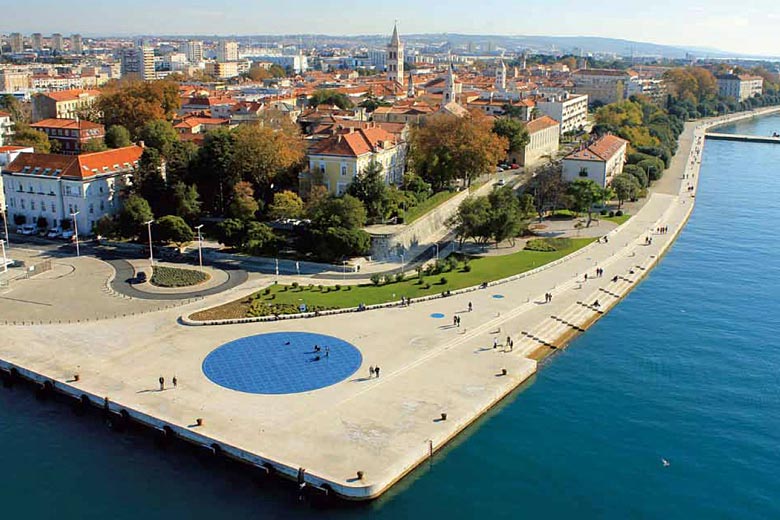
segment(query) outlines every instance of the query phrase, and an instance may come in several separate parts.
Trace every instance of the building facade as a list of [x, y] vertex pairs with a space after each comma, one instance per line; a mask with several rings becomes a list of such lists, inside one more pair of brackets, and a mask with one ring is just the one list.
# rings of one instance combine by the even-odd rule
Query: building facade
[[528, 167], [533, 166], [541, 162], [546, 158], [552, 158], [558, 152], [560, 137], [560, 125], [557, 121], [547, 116], [543, 116], [527, 123], [526, 126], [529, 136], [529, 142], [523, 149], [518, 152], [512, 150], [508, 155], [508, 162]]
[[233, 41], [222, 40], [218, 43], [217, 50], [217, 62], [233, 62], [238, 61], [238, 44]]
[[122, 67], [121, 72], [122, 76], [135, 75], [144, 80], [153, 80], [156, 78], [154, 62], [154, 48], [146, 46], [134, 47], [122, 49], [121, 61]]
[[81, 111], [86, 110], [92, 107], [101, 93], [95, 90], [64, 90], [66, 91], [44, 93], [33, 96], [32, 101], [32, 121], [37, 122], [46, 119], [76, 119], [79, 115]]
[[44, 224], [50, 228], [65, 228], [75, 213], [79, 234], [90, 234], [94, 225], [102, 216], [115, 214], [121, 209], [121, 193], [131, 182], [143, 149], [137, 145], [102, 152], [72, 156], [54, 154], [22, 153], [5, 168], [2, 174], [10, 222], [23, 219], [26, 224]]
[[563, 179], [568, 182], [583, 178], [592, 180], [603, 188], [609, 185], [614, 177], [622, 173], [625, 160], [628, 141], [613, 135], [609, 134], [602, 137], [593, 143], [574, 152], [565, 157], [563, 161]]
[[739, 101], [743, 101], [749, 98], [754, 97], [763, 93], [763, 78], [759, 76], [728, 74], [722, 74], [716, 76], [720, 96], [733, 98]]
[[72, 119], [45, 119], [29, 125], [35, 129], [44, 132], [48, 137], [50, 141], [58, 143], [59, 147], [58, 153], [65, 155], [75, 155], [81, 153], [84, 145], [88, 142], [97, 139], [103, 139], [105, 135], [105, 130], [103, 125], [84, 120]]
[[393, 31], [390, 42], [387, 47], [387, 77], [389, 81], [403, 83], [404, 79], [404, 47], [399, 37], [397, 29], [397, 25], [395, 25]]
[[83, 48], [83, 40], [81, 34], [73, 34], [70, 39], [71, 41], [70, 50], [72, 54], [83, 54], [84, 49]]
[[8, 140], [13, 133], [13, 122], [11, 118], [11, 114], [7, 112], [0, 111], [0, 147], [5, 146]]
[[589, 101], [588, 95], [584, 94], [571, 94], [567, 92], [546, 95], [537, 100], [536, 107], [539, 114], [546, 115], [560, 123], [560, 131], [561, 135], [571, 132], [576, 132], [584, 128], [587, 124], [588, 105]]
[[33, 153], [34, 151], [33, 147], [13, 146], [0, 146], [0, 212], [4, 212], [7, 208], [3, 185], [2, 170], [17, 158], [20, 153]]
[[191, 40], [187, 42], [187, 58], [190, 63], [196, 64], [204, 61], [203, 50], [203, 44], [201, 41]]
[[627, 86], [635, 75], [627, 71], [607, 69], [581, 69], [576, 71], [572, 75], [572, 80], [574, 83], [574, 93], [587, 95], [590, 103], [599, 102], [605, 104], [609, 104], [625, 99]]

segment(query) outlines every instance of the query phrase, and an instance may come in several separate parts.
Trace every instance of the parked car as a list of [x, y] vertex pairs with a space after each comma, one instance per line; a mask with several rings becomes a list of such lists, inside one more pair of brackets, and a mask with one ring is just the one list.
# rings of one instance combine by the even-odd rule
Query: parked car
[[495, 169], [497, 170], [495, 171], [499, 173], [504, 171], [504, 168], [503, 168], [499, 166]]
[[17, 232], [22, 235], [30, 236], [35, 234], [37, 230], [36, 226], [30, 224], [26, 224], [17, 229]]
[[145, 283], [147, 280], [147, 275], [145, 271], [139, 271], [136, 276], [134, 283], [138, 284]]
[[501, 178], [503, 179], [499, 179], [497, 183], [498, 186], [505, 186], [506, 184], [506, 183], [505, 179]]
[[61, 232], [60, 237], [64, 239], [69, 240], [73, 239], [74, 235], [74, 231], [72, 230], [65, 230]]
[[502, 168], [505, 170], [510, 169], [510, 165], [507, 163], [501, 163], [498, 165], [501, 169]]
[[59, 228], [51, 228], [46, 235], [48, 239], [49, 238], [58, 238], [61, 236], [62, 232]]
[[518, 164], [514, 163], [510, 166], [512, 170], [517, 169], [521, 168], [520, 167]]

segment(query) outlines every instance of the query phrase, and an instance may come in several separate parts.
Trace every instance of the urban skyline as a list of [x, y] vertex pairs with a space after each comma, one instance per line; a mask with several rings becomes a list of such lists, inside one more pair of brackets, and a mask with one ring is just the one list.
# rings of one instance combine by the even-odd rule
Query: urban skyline
[[[629, 13], [613, 0], [585, 6], [571, 0], [554, 0], [541, 9], [529, 2], [493, 1], [484, 9], [474, 12], [473, 5], [459, 0], [422, 12], [417, 3], [405, 0], [386, 6], [362, 5], [340, 2], [343, 9], [315, 10], [316, 4], [310, 0], [302, 0], [294, 13], [274, 13], [273, 19], [268, 19], [266, 2], [248, 2], [244, 0], [232, 3], [230, 11], [223, 11], [212, 3], [199, 1], [191, 3], [173, 19], [154, 15], [164, 3], [139, 0], [132, 12], [120, 12], [107, 5], [90, 1], [77, 1], [66, 6], [47, 0], [42, 0], [39, 16], [31, 19], [20, 12], [6, 13], [0, 27], [1, 32], [76, 32], [89, 36], [123, 36], [139, 34], [192, 35], [328, 34], [338, 35], [387, 34], [389, 22], [397, 19], [405, 34], [441, 33], [515, 35], [586, 36], [632, 40], [688, 48], [709, 48], [734, 53], [754, 55], [772, 55], [774, 46], [774, 27], [780, 16], [780, 12], [773, 12], [770, 2], [761, 0], [735, 14], [732, 5], [721, 2], [694, 1], [681, 6], [665, 0], [650, 7], [639, 7]], [[344, 24], [344, 8], [350, 10], [350, 25]], [[667, 13], [662, 19], [653, 16], [659, 9]], [[500, 17], [492, 16], [497, 12], [503, 13]]]

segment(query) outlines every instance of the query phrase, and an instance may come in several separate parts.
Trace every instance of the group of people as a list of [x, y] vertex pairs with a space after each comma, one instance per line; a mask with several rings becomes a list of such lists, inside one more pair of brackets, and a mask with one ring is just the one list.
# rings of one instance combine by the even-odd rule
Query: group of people
[[[161, 375], [158, 380], [160, 388], [160, 391], [163, 391], [165, 388], [165, 378]], [[176, 376], [173, 376], [172, 381], [173, 388], [177, 388], [178, 381]]]
[[453, 326], [459, 327], [461, 323], [461, 317], [457, 315], [454, 315], [453, 318]]
[[603, 268], [596, 268], [596, 277], [602, 277], [604, 273], [604, 272]]
[[645, 237], [645, 245], [652, 245], [652, 237]]
[[657, 230], [656, 230], [658, 234], [666, 234], [668, 231], [668, 226], [660, 226], [662, 227], [658, 227]]
[[545, 303], [549, 303], [552, 301], [553, 297], [552, 293], [545, 293]]
[[602, 243], [602, 240], [604, 244], [608, 243], [609, 243], [609, 241], [608, 236], [604, 236], [597, 239], [597, 243]]
[[411, 298], [409, 298], [402, 296], [401, 299], [400, 304], [402, 307], [406, 306], [406, 307], [410, 306], [411, 302]]
[[379, 378], [380, 374], [380, 368], [381, 367], [377, 366], [376, 367], [372, 365], [369, 369], [370, 374], [370, 378], [375, 378], [373, 377]]
[[[322, 348], [319, 345], [315, 344], [314, 347], [314, 351], [315, 353], [319, 353], [322, 352]], [[329, 346], [325, 346], [325, 348], [324, 353], [325, 357], [329, 357]]]

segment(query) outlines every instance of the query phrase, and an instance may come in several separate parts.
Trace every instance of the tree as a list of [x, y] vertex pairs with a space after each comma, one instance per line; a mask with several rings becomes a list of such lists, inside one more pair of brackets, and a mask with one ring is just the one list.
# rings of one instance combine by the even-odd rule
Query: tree
[[14, 133], [11, 137], [12, 144], [18, 146], [33, 147], [36, 153], [50, 153], [51, 148], [51, 144], [48, 137], [44, 132], [33, 129], [25, 123], [16, 123], [14, 126]]
[[242, 125], [234, 131], [233, 153], [230, 158], [230, 168], [234, 169], [243, 179], [252, 182], [256, 190], [262, 191], [268, 189], [277, 177], [302, 162], [304, 156], [303, 141], [291, 130], [279, 130], [263, 125]]
[[322, 200], [315, 206], [310, 209], [310, 217], [312, 221], [312, 227], [323, 230], [329, 227], [352, 229], [358, 229], [365, 225], [367, 218], [367, 213], [361, 201], [355, 197], [347, 194], [342, 197], [329, 197]]
[[322, 89], [320, 90], [315, 90], [310, 99], [309, 100], [309, 106], [315, 107], [321, 105], [334, 105], [342, 109], [352, 108], [354, 104], [346, 94], [329, 89]]
[[145, 147], [157, 149], [163, 157], [168, 158], [174, 143], [179, 141], [178, 133], [170, 122], [163, 119], [156, 119], [146, 123], [140, 130], [139, 137], [144, 143]]
[[165, 157], [166, 161], [166, 170], [167, 180], [169, 184], [174, 184], [178, 182], [185, 182], [189, 183], [193, 182], [192, 170], [198, 156], [198, 147], [195, 143], [188, 141], [175, 141], [172, 144]]
[[462, 179], [465, 186], [469, 185], [472, 180], [482, 174], [494, 172], [495, 166], [505, 155], [508, 144], [506, 139], [492, 132], [492, 124], [486, 116], [476, 111], [465, 117], [443, 114], [438, 114], [429, 118], [420, 127], [413, 127], [410, 137], [410, 155], [415, 170], [421, 177], [432, 185], [435, 191], [440, 191], [448, 186], [454, 179]]
[[546, 211], [556, 209], [561, 204], [561, 200], [565, 193], [566, 189], [560, 170], [552, 165], [544, 168], [535, 176], [529, 182], [527, 191], [533, 195], [533, 201], [540, 223]]
[[629, 164], [624, 166], [623, 173], [634, 177], [641, 188], [646, 188], [649, 184], [649, 178], [647, 174], [643, 168], [637, 165], [633, 165]]
[[618, 208], [622, 207], [623, 201], [634, 199], [638, 194], [641, 189], [639, 183], [635, 177], [625, 173], [622, 173], [613, 179], [611, 185], [618, 199]]
[[274, 194], [273, 202], [270, 206], [269, 216], [273, 219], [296, 219], [302, 217], [304, 210], [304, 204], [300, 197], [295, 193], [291, 191], [283, 191]]
[[195, 222], [200, 214], [201, 203], [199, 199], [199, 195], [196, 186], [192, 185], [188, 186], [182, 182], [177, 182], [173, 188], [173, 199], [175, 206], [177, 215], [181, 217], [186, 221], [191, 223]]
[[172, 81], [164, 80], [147, 82], [135, 79], [124, 79], [110, 82], [105, 86], [95, 106], [103, 115], [103, 124], [107, 127], [118, 124], [125, 126], [134, 138], [138, 137], [142, 128], [150, 121], [161, 119], [172, 120], [180, 106], [180, 100], [178, 84]]
[[257, 222], [249, 222], [246, 227], [246, 243], [244, 248], [249, 254], [259, 256], [269, 253], [274, 253], [278, 244], [278, 240], [272, 229], [267, 225]]
[[122, 125], [117, 124], [109, 127], [104, 138], [106, 145], [110, 148], [120, 148], [130, 146], [132, 143], [129, 131]]
[[217, 227], [218, 239], [221, 243], [229, 247], [239, 249], [243, 248], [246, 238], [245, 225], [243, 221], [238, 219], [230, 218], [219, 223]]
[[588, 221], [586, 227], [589, 227], [592, 221], [593, 205], [604, 199], [604, 190], [597, 184], [593, 180], [581, 178], [576, 180], [569, 184], [568, 188], [568, 192], [571, 196], [575, 212], [588, 212]]
[[233, 155], [235, 136], [228, 128], [217, 128], [207, 133], [202, 146], [198, 151], [191, 170], [199, 192], [203, 197], [204, 206], [208, 211], [224, 216], [228, 211], [228, 207], [235, 184], [241, 180], [240, 173], [231, 167]]
[[508, 239], [514, 239], [518, 234], [522, 226], [522, 222], [520, 210], [520, 202], [513, 189], [508, 186], [493, 190], [487, 197], [491, 208], [489, 224], [490, 234], [496, 245]]
[[9, 113], [10, 113], [12, 122], [17, 123], [25, 123], [29, 120], [27, 113], [22, 104], [16, 97], [10, 94], [0, 95], [0, 109]]
[[92, 234], [102, 237], [107, 237], [112, 238], [118, 235], [119, 230], [117, 220], [113, 217], [109, 215], [103, 215], [93, 226]]
[[637, 166], [643, 169], [647, 174], [649, 181], [654, 181], [660, 179], [663, 173], [664, 168], [664, 164], [662, 160], [656, 157], [645, 159], [637, 163]]
[[148, 201], [153, 211], [158, 214], [166, 212], [167, 200], [166, 201], [167, 187], [161, 173], [162, 165], [162, 158], [159, 152], [154, 148], [145, 148], [139, 160], [139, 164], [133, 179], [133, 192]]
[[385, 220], [389, 216], [390, 202], [389, 189], [382, 174], [383, 166], [378, 162], [372, 159], [363, 172], [356, 176], [349, 185], [347, 189], [347, 193], [361, 200], [366, 208], [368, 219], [373, 222], [380, 222]]
[[259, 205], [254, 196], [254, 191], [250, 183], [243, 181], [237, 183], [234, 187], [233, 199], [230, 205], [230, 212], [232, 216], [242, 221], [246, 221], [253, 220], [256, 214], [259, 209]]
[[360, 102], [358, 106], [365, 108], [367, 113], [371, 113], [375, 111], [377, 107], [384, 106], [391, 106], [391, 103], [382, 100], [376, 97], [372, 92], [369, 92], [363, 96], [363, 101]]
[[313, 229], [306, 236], [307, 242], [313, 246], [312, 252], [318, 257], [327, 261], [332, 261], [346, 257], [367, 255], [370, 251], [371, 243], [370, 235], [361, 229], [354, 229], [339, 227], [329, 227], [324, 229]]
[[155, 238], [162, 243], [175, 243], [180, 249], [185, 245], [193, 240], [194, 236], [193, 230], [190, 227], [181, 217], [173, 215], [168, 215], [160, 218], [156, 223]]
[[124, 204], [117, 221], [119, 234], [125, 238], [132, 238], [138, 236], [143, 225], [154, 218], [151, 208], [148, 202], [140, 196], [134, 195], [130, 195]]
[[97, 139], [91, 139], [82, 144], [80, 152], [83, 153], [92, 153], [106, 151], [108, 148], [105, 143], [103, 139], [95, 138]]
[[499, 117], [494, 121], [492, 131], [496, 134], [507, 139], [508, 145], [506, 152], [517, 151], [523, 150], [530, 141], [530, 137], [525, 125], [518, 119], [507, 117]]
[[477, 243], [484, 244], [490, 239], [492, 235], [490, 226], [491, 222], [491, 207], [487, 197], [470, 197], [463, 201], [454, 215], [448, 219], [447, 225], [452, 228], [461, 248], [465, 240], [474, 239]]

